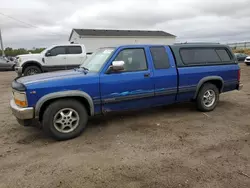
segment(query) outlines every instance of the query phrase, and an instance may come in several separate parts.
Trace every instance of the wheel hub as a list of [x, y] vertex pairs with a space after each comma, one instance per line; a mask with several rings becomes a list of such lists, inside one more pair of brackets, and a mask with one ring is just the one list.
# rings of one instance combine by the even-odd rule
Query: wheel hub
[[213, 106], [214, 102], [215, 103], [216, 96], [214, 91], [210, 89], [211, 90], [207, 90], [204, 94], [203, 99], [203, 103], [206, 107], [210, 107]]
[[65, 108], [59, 111], [58, 111], [54, 117], [53, 123], [55, 128], [60, 132], [64, 133], [68, 133], [71, 132], [76, 129], [79, 124], [79, 119], [80, 121], [79, 114], [73, 109], [69, 108]]

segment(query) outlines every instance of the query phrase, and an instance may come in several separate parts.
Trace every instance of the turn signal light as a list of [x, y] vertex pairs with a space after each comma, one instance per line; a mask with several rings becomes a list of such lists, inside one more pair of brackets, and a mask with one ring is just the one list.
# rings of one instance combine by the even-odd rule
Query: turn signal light
[[17, 99], [15, 99], [16, 106], [17, 105], [21, 107], [27, 107], [27, 102], [25, 101], [21, 101]]

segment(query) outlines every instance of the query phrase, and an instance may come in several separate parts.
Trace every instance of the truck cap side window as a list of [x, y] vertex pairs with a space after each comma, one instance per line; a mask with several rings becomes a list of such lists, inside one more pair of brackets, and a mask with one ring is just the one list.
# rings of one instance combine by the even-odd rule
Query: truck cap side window
[[157, 47], [150, 47], [150, 50], [154, 65], [155, 69], [168, 69], [170, 66], [169, 59], [165, 49], [165, 47], [159, 46]]
[[227, 49], [217, 49], [216, 51], [220, 58], [222, 62], [226, 62], [231, 61], [231, 59], [227, 51], [225, 50]]
[[115, 60], [116, 61], [124, 61], [125, 65], [125, 68], [123, 72], [131, 72], [138, 71], [147, 70], [147, 63], [145, 54], [144, 49], [137, 48], [135, 49], [125, 49], [120, 52], [117, 56]]
[[211, 48], [212, 49], [206, 48], [207, 49], [193, 48], [189, 48], [187, 49], [182, 49], [180, 50], [180, 54], [182, 58], [184, 64], [188, 65], [192, 65], [212, 63], [220, 63], [221, 61], [215, 50]]

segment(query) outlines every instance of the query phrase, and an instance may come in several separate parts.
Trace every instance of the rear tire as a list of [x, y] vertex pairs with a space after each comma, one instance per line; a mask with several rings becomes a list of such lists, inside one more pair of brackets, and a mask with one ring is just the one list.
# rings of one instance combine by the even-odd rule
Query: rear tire
[[208, 83], [202, 86], [199, 92], [196, 101], [198, 111], [199, 110], [204, 112], [208, 112], [214, 110], [217, 105], [217, 104], [219, 100], [219, 90], [214, 84]]
[[88, 118], [88, 114], [85, 107], [79, 102], [77, 100], [71, 99], [61, 99], [63, 100], [58, 100], [49, 105], [45, 111], [43, 115], [42, 123], [45, 133], [57, 140], [66, 140], [74, 138], [80, 135], [84, 130], [87, 124]]
[[37, 66], [29, 66], [25, 68], [23, 73], [25, 77], [26, 76], [33, 75], [41, 73], [43, 71]]

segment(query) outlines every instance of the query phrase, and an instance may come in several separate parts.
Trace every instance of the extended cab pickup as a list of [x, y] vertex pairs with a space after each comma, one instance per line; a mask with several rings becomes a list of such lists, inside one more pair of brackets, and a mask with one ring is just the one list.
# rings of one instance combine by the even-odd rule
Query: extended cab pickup
[[10, 103], [13, 112], [20, 124], [29, 125], [32, 121], [38, 119], [41, 123], [44, 131], [56, 139], [63, 140], [73, 138], [81, 134], [85, 128], [87, 124], [89, 116], [110, 112], [152, 107], [180, 102], [191, 101], [195, 101], [199, 110], [204, 111], [210, 111], [214, 109], [218, 102], [220, 93], [235, 90], [240, 90], [243, 86], [240, 82], [240, 69], [234, 56], [228, 46], [216, 44], [179, 44], [181, 45], [164, 46], [144, 45], [122, 46], [115, 48], [103, 48], [98, 50], [77, 69], [36, 75], [24, 77], [14, 80], [12, 84], [13, 92], [13, 98]]
[[54, 45], [46, 49], [40, 53], [38, 54], [29, 54], [21, 55], [17, 56], [17, 62], [15, 68], [15, 70], [20, 78], [20, 76], [25, 76], [32, 75], [44, 72], [49, 72], [53, 71], [62, 70], [72, 69], [80, 66], [87, 57], [86, 55], [86, 51], [84, 45], [74, 44], [64, 44], [62, 45]]

